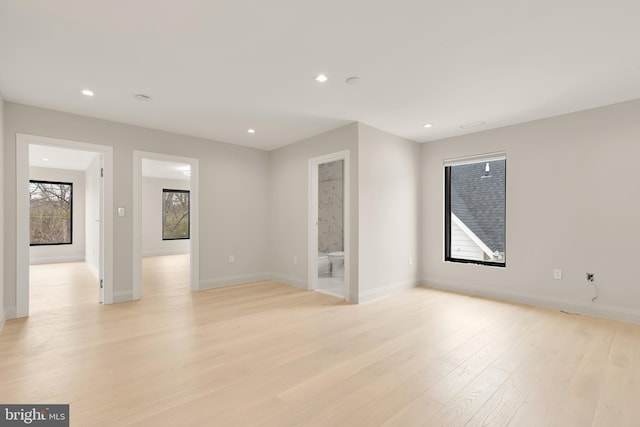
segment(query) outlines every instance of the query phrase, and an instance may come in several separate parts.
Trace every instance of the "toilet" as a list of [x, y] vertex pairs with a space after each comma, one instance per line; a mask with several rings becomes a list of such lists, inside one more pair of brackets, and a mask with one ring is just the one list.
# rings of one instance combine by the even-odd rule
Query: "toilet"
[[329, 261], [331, 265], [331, 277], [344, 277], [344, 251], [337, 251], [328, 253]]
[[321, 277], [330, 277], [331, 267], [331, 266], [328, 255], [329, 254], [325, 253], [319, 252], [318, 257], [318, 276]]

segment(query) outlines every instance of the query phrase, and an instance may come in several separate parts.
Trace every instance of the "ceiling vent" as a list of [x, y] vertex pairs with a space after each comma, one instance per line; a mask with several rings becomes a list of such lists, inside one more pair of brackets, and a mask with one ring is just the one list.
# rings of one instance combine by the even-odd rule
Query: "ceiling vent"
[[151, 96], [145, 95], [146, 94], [137, 93], [139, 94], [135, 94], [134, 97], [137, 101], [146, 102], [150, 101], [152, 100]]
[[486, 124], [484, 121], [475, 121], [477, 122], [473, 122], [461, 125], [460, 127], [463, 129], [468, 129], [482, 126]]

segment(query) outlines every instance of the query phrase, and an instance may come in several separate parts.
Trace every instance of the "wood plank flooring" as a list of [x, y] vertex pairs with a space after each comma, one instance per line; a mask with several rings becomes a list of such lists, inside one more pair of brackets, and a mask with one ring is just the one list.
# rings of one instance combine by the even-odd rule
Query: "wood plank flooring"
[[32, 317], [8, 321], [0, 336], [0, 403], [70, 403], [72, 426], [441, 426], [640, 426], [640, 325], [577, 315], [420, 288], [362, 305], [350, 305], [325, 294], [308, 292], [269, 281], [194, 293], [188, 291], [188, 259], [183, 256], [145, 258], [144, 298], [140, 301], [106, 306], [98, 305], [94, 279], [83, 264], [32, 266]]

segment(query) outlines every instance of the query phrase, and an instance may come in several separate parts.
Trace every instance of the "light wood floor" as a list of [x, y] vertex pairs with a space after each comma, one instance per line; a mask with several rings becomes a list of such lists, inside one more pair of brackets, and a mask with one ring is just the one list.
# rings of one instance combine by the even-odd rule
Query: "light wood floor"
[[[325, 294], [306, 292], [270, 281], [190, 294], [183, 261], [162, 257], [144, 261], [157, 272], [146, 276], [143, 301], [103, 306], [95, 303], [95, 288], [72, 304], [40, 305], [30, 318], [8, 321], [0, 336], [0, 403], [71, 403], [71, 424], [75, 426], [378, 426], [482, 426], [635, 426], [640, 425], [640, 326], [419, 288], [363, 305], [349, 305]], [[45, 281], [62, 274], [58, 266], [43, 267], [37, 276]], [[68, 286], [84, 286], [91, 276], [69, 273], [74, 282]], [[71, 264], [71, 270], [82, 270], [82, 264]]]

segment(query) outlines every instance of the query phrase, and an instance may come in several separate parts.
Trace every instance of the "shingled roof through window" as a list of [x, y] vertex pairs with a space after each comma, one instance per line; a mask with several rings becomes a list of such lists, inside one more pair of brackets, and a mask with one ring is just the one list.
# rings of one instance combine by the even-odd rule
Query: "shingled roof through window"
[[490, 172], [485, 175], [485, 168], [486, 162], [455, 166], [451, 167], [451, 209], [454, 214], [493, 251], [505, 252], [505, 190], [506, 160], [489, 161]]

